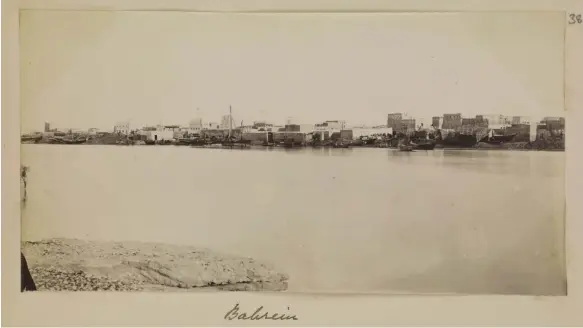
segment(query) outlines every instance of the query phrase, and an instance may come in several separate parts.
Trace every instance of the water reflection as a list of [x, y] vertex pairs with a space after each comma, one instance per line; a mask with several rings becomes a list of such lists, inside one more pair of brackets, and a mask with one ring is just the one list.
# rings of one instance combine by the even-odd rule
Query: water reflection
[[492, 156], [491, 152], [487, 151], [462, 150], [446, 149], [437, 152], [442, 156], [446, 157], [467, 158], [486, 158]]
[[479, 172], [486, 174], [506, 175], [559, 177], [564, 176], [564, 153], [550, 152], [533, 152], [477, 150], [441, 150], [425, 151], [403, 152], [394, 149], [390, 149], [385, 153], [389, 161], [397, 163], [405, 163], [410, 166], [421, 166], [427, 169], [435, 170], [439, 168], [449, 170], [455, 170]]

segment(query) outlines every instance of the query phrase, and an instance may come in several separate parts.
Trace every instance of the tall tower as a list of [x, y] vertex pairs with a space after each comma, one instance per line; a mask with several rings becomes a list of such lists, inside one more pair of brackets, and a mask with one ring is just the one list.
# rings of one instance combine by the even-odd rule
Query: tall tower
[[45, 122], [44, 127], [44, 132], [50, 132], [50, 124], [49, 122]]

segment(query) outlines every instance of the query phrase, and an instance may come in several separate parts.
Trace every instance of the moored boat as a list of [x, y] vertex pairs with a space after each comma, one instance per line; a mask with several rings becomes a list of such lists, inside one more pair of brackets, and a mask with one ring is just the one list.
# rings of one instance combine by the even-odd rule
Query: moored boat
[[441, 137], [437, 142], [446, 148], [452, 147], [467, 148], [474, 147], [478, 142], [476, 135], [473, 133], [465, 133], [455, 132], [451, 131], [451, 132], [442, 131]]
[[26, 143], [37, 143], [41, 141], [43, 137], [42, 135], [23, 135], [25, 136], [21, 136], [21, 142]]
[[404, 151], [409, 152], [413, 151], [413, 146], [409, 145], [406, 145], [402, 144], [398, 146], [399, 151]]
[[403, 151], [410, 152], [414, 150], [409, 137], [405, 136], [398, 144], [398, 147], [399, 151]]
[[193, 140], [194, 139], [188, 138], [177, 138], [175, 141], [175, 145], [185, 146], [187, 145], [191, 145]]
[[350, 148], [350, 144], [349, 143], [345, 143], [345, 142], [340, 141], [335, 143], [331, 146], [334, 148]]
[[418, 141], [411, 144], [414, 149], [423, 150], [432, 150], [435, 148], [436, 144], [436, 142], [434, 141]]
[[74, 136], [68, 136], [61, 139], [61, 142], [65, 144], [82, 144], [87, 142], [87, 138], [86, 137]]
[[515, 138], [517, 134], [516, 133], [505, 135], [496, 130], [492, 129], [488, 135], [483, 138], [480, 142], [484, 142], [490, 144], [500, 144], [510, 142]]

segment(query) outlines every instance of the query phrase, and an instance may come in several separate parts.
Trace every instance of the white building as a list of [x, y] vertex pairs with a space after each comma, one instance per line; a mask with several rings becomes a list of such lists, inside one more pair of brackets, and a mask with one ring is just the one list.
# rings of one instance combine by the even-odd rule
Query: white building
[[130, 132], [130, 126], [129, 122], [118, 122], [114, 127], [114, 133], [122, 134], [124, 135], [128, 135]]
[[144, 137], [147, 140], [151, 141], [155, 141], [174, 140], [176, 131], [180, 132], [180, 128], [176, 129], [171, 126], [166, 127], [161, 125], [157, 125], [156, 127], [151, 126], [145, 127], [138, 131], [137, 134]]
[[503, 115], [494, 114], [496, 115], [488, 114], [490, 115], [483, 115], [483, 118], [487, 120], [488, 122], [488, 128], [495, 129], [499, 129], [508, 126], [512, 124], [512, 117], [508, 117]]
[[153, 131], [144, 131], [146, 136], [147, 140], [154, 141], [158, 141], [173, 140], [174, 138], [174, 131], [166, 130], [157, 130]]
[[179, 125], [166, 125], [168, 126], [164, 126], [163, 129], [165, 131], [179, 132], [181, 128]]
[[336, 132], [340, 133], [339, 132], [346, 129], [346, 122], [344, 121], [340, 121], [334, 120], [336, 121], [324, 121], [326, 122], [320, 124], [316, 124], [314, 127], [314, 131], [317, 132], [323, 132], [328, 131], [330, 136], [331, 135]]
[[203, 128], [203, 122], [201, 118], [195, 118], [189, 122], [189, 124], [187, 132], [190, 134], [200, 134], [200, 133]]
[[206, 124], [203, 127], [203, 129], [207, 129], [212, 130], [219, 129], [221, 128], [219, 123], [213, 122]]

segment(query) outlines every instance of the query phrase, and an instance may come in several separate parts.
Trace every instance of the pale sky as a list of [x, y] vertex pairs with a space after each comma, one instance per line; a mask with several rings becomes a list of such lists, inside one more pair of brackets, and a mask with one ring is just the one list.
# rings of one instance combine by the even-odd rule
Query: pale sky
[[283, 125], [289, 116], [296, 123], [315, 123], [326, 120], [346, 120], [349, 125], [385, 125], [388, 113], [403, 112], [430, 123], [431, 116], [458, 112], [468, 116], [479, 114], [501, 114], [537, 117], [563, 115], [563, 66], [564, 18], [562, 13], [369, 14], [206, 14], [179, 12], [90, 12], [26, 11], [21, 13], [22, 131], [43, 130], [44, 121], [55, 127], [84, 129], [92, 127], [111, 130], [116, 122], [129, 120], [133, 129], [148, 124], [186, 124], [199, 115], [206, 122], [219, 122], [232, 105], [236, 124], [262, 120]]

